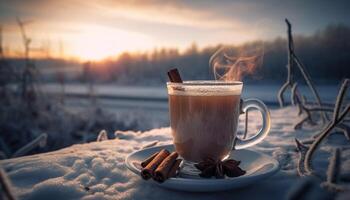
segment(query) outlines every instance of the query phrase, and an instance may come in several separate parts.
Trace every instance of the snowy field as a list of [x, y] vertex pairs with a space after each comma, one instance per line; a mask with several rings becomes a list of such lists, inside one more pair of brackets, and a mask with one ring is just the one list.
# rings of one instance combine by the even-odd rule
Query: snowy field
[[[98, 97], [106, 99], [121, 100], [133, 100], [159, 102], [167, 102], [167, 93], [165, 84], [158, 87], [142, 86], [124, 86], [109, 84], [97, 84], [93, 86], [94, 94]], [[244, 98], [257, 97], [259, 98], [268, 104], [274, 104], [278, 101], [276, 95], [281, 86], [277, 84], [260, 84], [249, 85], [245, 84], [243, 88], [243, 94], [242, 94]], [[63, 87], [67, 97], [87, 97], [89, 90], [89, 84], [68, 84]], [[320, 85], [316, 87], [319, 92], [322, 99], [326, 102], [333, 102], [339, 88], [339, 85]], [[44, 92], [58, 94], [62, 92], [62, 85], [56, 84], [42, 84], [41, 88]], [[303, 94], [309, 99], [311, 100], [312, 98], [311, 94], [306, 86], [302, 85], [298, 87]]]
[[[99, 84], [93, 86], [93, 96], [96, 97], [96, 105], [110, 113], [116, 114], [117, 118], [122, 120], [127, 124], [136, 121], [138, 125], [137, 128], [144, 131], [155, 128], [167, 126], [169, 125], [168, 114], [168, 100], [166, 86], [161, 87], [121, 86], [108, 84], [98, 85]], [[87, 107], [91, 107], [91, 99], [89, 95], [89, 88], [87, 84], [67, 84], [64, 88], [66, 105], [70, 110], [77, 111], [86, 109]], [[245, 98], [258, 98], [262, 100], [271, 108], [276, 108], [278, 107], [276, 94], [281, 86], [272, 83], [271, 85], [244, 85], [242, 97]], [[334, 102], [336, 96], [339, 88], [337, 85], [321, 85], [317, 87], [323, 102]], [[42, 91], [53, 95], [60, 96], [62, 92], [62, 86], [58, 84], [45, 84], [41, 86]], [[305, 86], [300, 86], [300, 91], [304, 92], [306, 97], [312, 101], [312, 97]], [[286, 97], [287, 102], [290, 100]]]
[[[181, 192], [164, 189], [143, 180], [138, 176], [127, 170], [123, 160], [130, 153], [156, 141], [160, 144], [168, 144], [172, 141], [169, 128], [161, 128], [143, 132], [117, 132], [116, 138], [105, 141], [74, 145], [70, 147], [49, 153], [35, 155], [0, 161], [13, 184], [13, 192], [21, 199], [29, 200], [40, 199], [134, 199], [256, 199], [284, 199], [292, 194], [292, 190], [297, 188], [304, 181], [297, 176], [296, 166], [298, 155], [295, 144], [294, 137], [302, 140], [310, 137], [316, 131], [311, 129], [296, 131], [292, 127], [300, 118], [296, 113], [296, 107], [287, 107], [282, 109], [275, 109], [271, 110], [272, 123], [271, 132], [264, 141], [252, 149], [271, 155], [280, 162], [281, 170], [274, 176], [250, 186], [241, 189], [212, 193], [199, 193]], [[317, 152], [314, 164], [319, 173], [324, 174], [328, 165], [329, 153], [334, 146], [343, 146], [348, 143], [341, 134], [333, 134], [322, 146], [321, 151]], [[315, 179], [316, 183], [312, 186], [311, 193], [304, 193], [306, 199], [326, 199], [333, 196], [319, 187]], [[350, 151], [348, 148], [342, 152], [342, 174], [350, 174]], [[259, 115], [252, 113], [249, 128], [250, 132], [260, 127]], [[335, 198], [346, 199], [350, 196], [344, 196]]]

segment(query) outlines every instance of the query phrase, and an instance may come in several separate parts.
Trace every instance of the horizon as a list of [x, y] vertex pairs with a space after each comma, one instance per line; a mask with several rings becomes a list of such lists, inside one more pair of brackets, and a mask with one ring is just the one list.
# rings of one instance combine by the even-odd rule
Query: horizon
[[[183, 51], [194, 43], [201, 49], [208, 46], [214, 46], [220, 44], [230, 44], [237, 45], [256, 40], [268, 41], [285, 35], [284, 18], [288, 18], [297, 25], [294, 30], [296, 34], [307, 35], [313, 34], [331, 24], [342, 24], [349, 26], [350, 22], [346, 20], [350, 15], [346, 10], [348, 2], [343, 1], [333, 4], [326, 2], [320, 2], [313, 6], [313, 0], [305, 4], [301, 1], [289, 2], [280, 5], [272, 0], [266, 2], [222, 1], [215, 3], [208, 1], [195, 2], [179, 1], [174, 1], [163, 3], [157, 0], [143, 1], [93, 1], [85, 2], [81, 0], [67, 1], [52, 1], [32, 0], [23, 2], [15, 0], [7, 3], [3, 2], [0, 7], [0, 24], [3, 29], [3, 45], [5, 50], [10, 51], [12, 56], [17, 56], [21, 54], [22, 50], [20, 31], [16, 21], [16, 16], [26, 23], [25, 28], [28, 36], [32, 41], [31, 47], [37, 49], [33, 54], [33, 58], [48, 55], [55, 58], [73, 58], [82, 61], [96, 61], [111, 57], [115, 57], [124, 52], [148, 52], [158, 48], [175, 48]], [[314, 11], [317, 10], [325, 10], [321, 15]]]
[[[195, 42], [193, 42], [182, 48], [178, 48], [170, 46], [163, 46], [155, 47], [150, 49], [142, 50], [127, 50], [121, 51], [116, 54], [110, 55], [97, 59], [86, 59], [76, 56], [72, 56], [67, 55], [63, 57], [56, 55], [47, 55], [47, 53], [42, 53], [38, 51], [31, 52], [30, 58], [34, 60], [62, 60], [75, 62], [79, 63], [92, 62], [98, 63], [102, 63], [109, 60], [118, 60], [122, 55], [127, 54], [133, 56], [138, 56], [142, 55], [151, 56], [155, 52], [159, 52], [164, 50], [167, 51], [176, 50], [180, 55], [184, 55], [187, 51], [191, 51], [194, 47], [198, 52], [202, 52], [203, 50], [208, 49], [218, 48], [222, 46], [230, 46], [239, 48], [247, 44], [258, 42], [260, 43], [263, 42], [263, 44], [273, 42], [279, 39], [286, 40], [288, 39], [284, 36], [278, 36], [265, 40], [261, 40], [257, 39], [243, 42], [243, 43], [236, 44], [230, 43], [232, 44], [217, 43], [215, 44], [201, 45]], [[5, 49], [3, 49], [5, 58], [8, 59], [20, 60], [25, 59], [24, 53], [17, 51], [9, 50], [9, 48], [5, 46]], [[316, 36], [316, 34], [321, 33], [330, 27], [344, 27], [350, 29], [350, 25], [340, 24], [329, 24], [324, 27], [312, 33], [307, 35], [299, 34], [295, 34], [295, 38], [302, 37], [309, 37]]]

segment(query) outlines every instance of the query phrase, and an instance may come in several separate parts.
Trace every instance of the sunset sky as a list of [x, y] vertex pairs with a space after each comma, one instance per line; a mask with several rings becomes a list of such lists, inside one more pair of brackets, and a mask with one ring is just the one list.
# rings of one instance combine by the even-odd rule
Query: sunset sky
[[231, 43], [236, 44], [255, 39], [269, 39], [285, 35], [284, 17], [288, 17], [295, 26], [294, 31], [301, 34], [311, 34], [331, 23], [339, 23], [350, 25], [350, 1], [328, 1], [324, 0], [294, 1], [260, 0], [242, 1], [227, 0], [215, 1], [202, 0], [194, 1], [137, 0], [39, 0], [0, 0], [0, 23], [3, 28], [3, 42], [5, 47], [19, 54], [22, 48], [19, 29], [16, 23], [16, 16], [23, 20], [31, 22], [25, 28], [33, 41], [32, 46], [36, 48], [44, 47], [50, 50], [50, 54], [54, 56], [75, 57], [85, 60], [95, 60], [116, 55], [123, 51], [145, 51], [158, 47], [176, 47], [182, 49], [187, 47], [195, 41], [200, 47], [222, 43]]

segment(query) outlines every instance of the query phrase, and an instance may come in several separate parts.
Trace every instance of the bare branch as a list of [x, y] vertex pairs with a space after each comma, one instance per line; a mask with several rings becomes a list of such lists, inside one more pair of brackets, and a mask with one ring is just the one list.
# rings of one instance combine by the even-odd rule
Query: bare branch
[[309, 121], [310, 117], [307, 115], [294, 125], [294, 129], [297, 130], [301, 129], [302, 127], [305, 122]]
[[101, 130], [99, 133], [96, 141], [99, 142], [103, 141], [108, 140], [108, 135], [106, 131], [107, 130]]
[[334, 114], [333, 117], [332, 121], [322, 130], [320, 135], [319, 135], [311, 145], [309, 150], [307, 152], [305, 158], [304, 165], [307, 173], [311, 175], [311, 174], [315, 174], [313, 173], [312, 164], [312, 157], [315, 151], [320, 144], [323, 140], [325, 138], [329, 135], [332, 129], [336, 127], [338, 123], [342, 123], [341, 122], [349, 112], [350, 110], [350, 104], [346, 106], [346, 107], [339, 116], [340, 109], [339, 109], [344, 97], [345, 90], [347, 89], [348, 81], [349, 80], [344, 80], [344, 81], [340, 89], [337, 97], [336, 104], [334, 110], [334, 112], [338, 112], [338, 114]]
[[343, 133], [346, 138], [346, 139], [350, 141], [350, 127], [342, 123], [338, 124], [335, 128], [335, 129], [340, 131], [343, 132]]
[[[292, 53], [294, 60], [299, 68], [299, 69], [303, 76], [306, 82], [314, 96], [318, 105], [321, 106], [322, 106], [322, 103], [319, 95], [313, 83], [309, 74], [306, 69], [306, 68], [301, 62], [297, 56], [296, 57], [295, 52]], [[323, 119], [325, 120], [329, 119], [328, 118], [326, 114], [322, 112]]]
[[[287, 77], [286, 81], [282, 86], [278, 92], [277, 96], [279, 103], [281, 107], [285, 104], [283, 95], [289, 86], [291, 90], [291, 101], [292, 105], [297, 105], [299, 109], [299, 114], [302, 112], [309, 112], [309, 110], [305, 107], [306, 103], [301, 100], [302, 96], [299, 95], [297, 89], [297, 82], [293, 81], [294, 63], [295, 62], [304, 79], [315, 98], [317, 104], [320, 108], [322, 105], [322, 103], [318, 93], [305, 66], [301, 63], [300, 59], [296, 55], [294, 49], [294, 45], [292, 33], [292, 26], [288, 19], [285, 20], [287, 26], [288, 48], [288, 56], [287, 73]], [[322, 118], [323, 122], [327, 121], [328, 117], [326, 113], [321, 109], [319, 110], [313, 110], [321, 113]], [[295, 126], [297, 127], [301, 127], [302, 123], [307, 119], [301, 120], [303, 121]], [[310, 112], [306, 114], [310, 116], [307, 120], [312, 122]], [[303, 108], [298, 105], [302, 103]]]
[[283, 95], [287, 88], [288, 88], [290, 84], [288, 81], [284, 83], [278, 92], [278, 93], [277, 97], [279, 102], [280, 107], [283, 107], [284, 105], [284, 99]]
[[[313, 121], [311, 112], [304, 106], [305, 100], [306, 99], [302, 98], [303, 100], [298, 105], [298, 106], [300, 110], [299, 112], [304, 113], [305, 115], [305, 117], [297, 123], [295, 124], [294, 129], [297, 130], [302, 128], [303, 124], [307, 122], [308, 123], [311, 125], [316, 125], [317, 123]], [[299, 101], [300, 100], [296, 101], [299, 102]], [[298, 97], [297, 95], [296, 97]]]
[[297, 93], [297, 89], [298, 83], [295, 82], [292, 86], [291, 89], [291, 101], [292, 105], [296, 105], [296, 99], [298, 94]]
[[301, 143], [299, 140], [295, 139], [296, 145], [297, 148], [299, 153], [299, 157], [297, 167], [297, 169], [299, 176], [306, 176], [307, 174], [304, 167], [304, 163], [303, 165], [305, 158], [306, 152], [307, 152], [309, 148]]
[[304, 145], [309, 145], [313, 143], [315, 139], [313, 138], [308, 138], [310, 139], [305, 139], [300, 142]]
[[349, 79], [345, 79], [342, 84], [336, 100], [335, 106], [333, 114], [333, 121], [337, 121], [339, 114], [340, 109], [342, 105], [342, 104], [346, 91], [348, 87], [349, 81]]
[[26, 155], [29, 152], [38, 146], [41, 147], [42, 147], [46, 146], [47, 138], [47, 134], [45, 133], [43, 133], [40, 135], [32, 141], [26, 145], [15, 152], [12, 156], [13, 157], [17, 157]]
[[[321, 131], [321, 132], [315, 135], [311, 139], [304, 141], [307, 144], [311, 144], [309, 148], [296, 139], [297, 148], [299, 152], [299, 159], [297, 169], [300, 176], [305, 176], [312, 175], [324, 179], [324, 177], [320, 174], [316, 174], [312, 167], [312, 158], [315, 152], [324, 139], [330, 135], [331, 131], [336, 130], [342, 131], [345, 137], [349, 140], [350, 138], [349, 132], [350, 128], [344, 124], [345, 118], [350, 111], [350, 104], [343, 106], [343, 100], [349, 84], [349, 79], [344, 80], [341, 86], [334, 107], [333, 105], [323, 104], [309, 73], [304, 65], [294, 51], [294, 47], [291, 27], [291, 23], [286, 19], [285, 21], [287, 25], [288, 49], [287, 79], [278, 92], [277, 96], [280, 106], [284, 106], [284, 100], [283, 96], [288, 87], [291, 89], [291, 101], [292, 105], [296, 105], [298, 109], [298, 115], [303, 114], [303, 118], [299, 122], [295, 124], [294, 129], [301, 129], [304, 123], [309, 123], [313, 125], [317, 124], [314, 120], [320, 116], [322, 120], [323, 124], [327, 124]], [[333, 191], [342, 191], [346, 188], [336, 183], [340, 167], [340, 149], [337, 148], [333, 153], [332, 159], [330, 161], [327, 176], [327, 181], [321, 184], [322, 186]], [[298, 84], [293, 77], [295, 71], [294, 62], [296, 67], [301, 73], [302, 76], [313, 96], [316, 103], [312, 102], [308, 103], [303, 95], [299, 93], [297, 86]], [[329, 119], [328, 113], [333, 113], [333, 119]]]
[[12, 191], [11, 186], [12, 188], [11, 183], [7, 176], [5, 171], [0, 167], [0, 182], [1, 188], [4, 194], [7, 198], [9, 200], [16, 200], [16, 198], [13, 192]]
[[330, 160], [327, 172], [327, 182], [332, 183], [336, 183], [338, 179], [338, 175], [340, 174], [340, 162], [341, 152], [339, 148], [335, 148], [332, 154], [332, 156]]
[[287, 18], [285, 21], [287, 25], [288, 46], [288, 63], [286, 67], [287, 67], [287, 77], [286, 81], [282, 86], [279, 91], [277, 97], [281, 108], [282, 107], [284, 106], [284, 96], [283, 98], [284, 93], [288, 87], [292, 87], [292, 68], [293, 66], [292, 53], [294, 50], [294, 46], [293, 42], [291, 25]]

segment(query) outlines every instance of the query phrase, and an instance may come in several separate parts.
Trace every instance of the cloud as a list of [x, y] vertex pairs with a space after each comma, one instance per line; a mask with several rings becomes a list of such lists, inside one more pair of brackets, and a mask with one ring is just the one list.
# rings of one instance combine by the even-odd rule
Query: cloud
[[224, 18], [208, 9], [194, 9], [190, 7], [183, 3], [162, 3], [159, 1], [152, 0], [150, 1], [141, 1], [143, 3], [139, 3], [140, 1], [105, 1], [104, 3], [95, 5], [106, 11], [108, 15], [113, 16], [121, 16], [126, 18], [135, 20], [151, 22], [161, 24], [166, 24], [180, 26], [185, 26], [208, 29], [227, 29], [236, 28], [242, 25], [238, 21], [231, 19]]
[[237, 28], [241, 26], [238, 20], [228, 19], [210, 11], [210, 9], [198, 9], [189, 6], [185, 3], [178, 1], [166, 2], [155, 0], [151, 0], [137, 1], [133, 0], [129, 1], [123, 0], [118, 1], [106, 0], [92, 0], [88, 1], [80, 0], [63, 0], [59, 1], [39, 0], [27, 0], [25, 1], [16, 0], [9, 2], [6, 9], [12, 8], [13, 14], [25, 17], [37, 18], [41, 20], [75, 20], [83, 22], [92, 21], [95, 19], [106, 19], [110, 18], [119, 19], [128, 19], [141, 22], [147, 22], [161, 25], [163, 24], [179, 26], [184, 26], [208, 29], [228, 29]]
[[[35, 21], [29, 28], [36, 34], [56, 35], [59, 34], [64, 38], [66, 35], [79, 33], [79, 27], [90, 27], [95, 25], [104, 26], [110, 28], [123, 29], [132, 32], [137, 32], [148, 35], [155, 38], [159, 38], [163, 40], [162, 45], [169, 43], [176, 44], [174, 41], [183, 40], [182, 44], [191, 42], [196, 39], [205, 38], [216, 32], [232, 32], [239, 33], [245, 29], [244, 25], [231, 18], [224, 17], [217, 10], [213, 10], [189, 3], [190, 2], [174, 1], [144, 0], [140, 1], [130, 0], [121, 0], [117, 1], [109, 0], [62, 0], [58, 1], [48, 0], [14, 0], [0, 6], [0, 13], [6, 14], [7, 29], [15, 33], [18, 29], [15, 23], [15, 16]], [[1, 12], [6, 9], [7, 13]]]
[[270, 39], [285, 34], [284, 18], [288, 17], [295, 25], [295, 32], [305, 34], [311, 33], [330, 23], [341, 22], [345, 24], [350, 24], [348, 20], [350, 14], [347, 10], [349, 3], [340, 2], [336, 3], [309, 1], [290, 1], [281, 3], [276, 0], [268, 0], [264, 1], [256, 0], [247, 1], [241, 0], [219, 0], [215, 1], [209, 0], [192, 1], [186, 0], [89, 0], [0, 0], [0, 23], [4, 28], [4, 38], [7, 43], [11, 43], [11, 47], [16, 44], [21, 47], [21, 41], [15, 19], [17, 15], [24, 20], [34, 20], [27, 30], [34, 43], [49, 38], [67, 40], [67, 44], [72, 42], [84, 32], [85, 36], [89, 36], [87, 30], [96, 29], [110, 33], [111, 37], [118, 34], [125, 38], [129, 35], [137, 41], [137, 37], [149, 41], [146, 46], [169, 46], [183, 48], [193, 42], [197, 42], [199, 46], [212, 45], [219, 43], [240, 43], [256, 39]]

